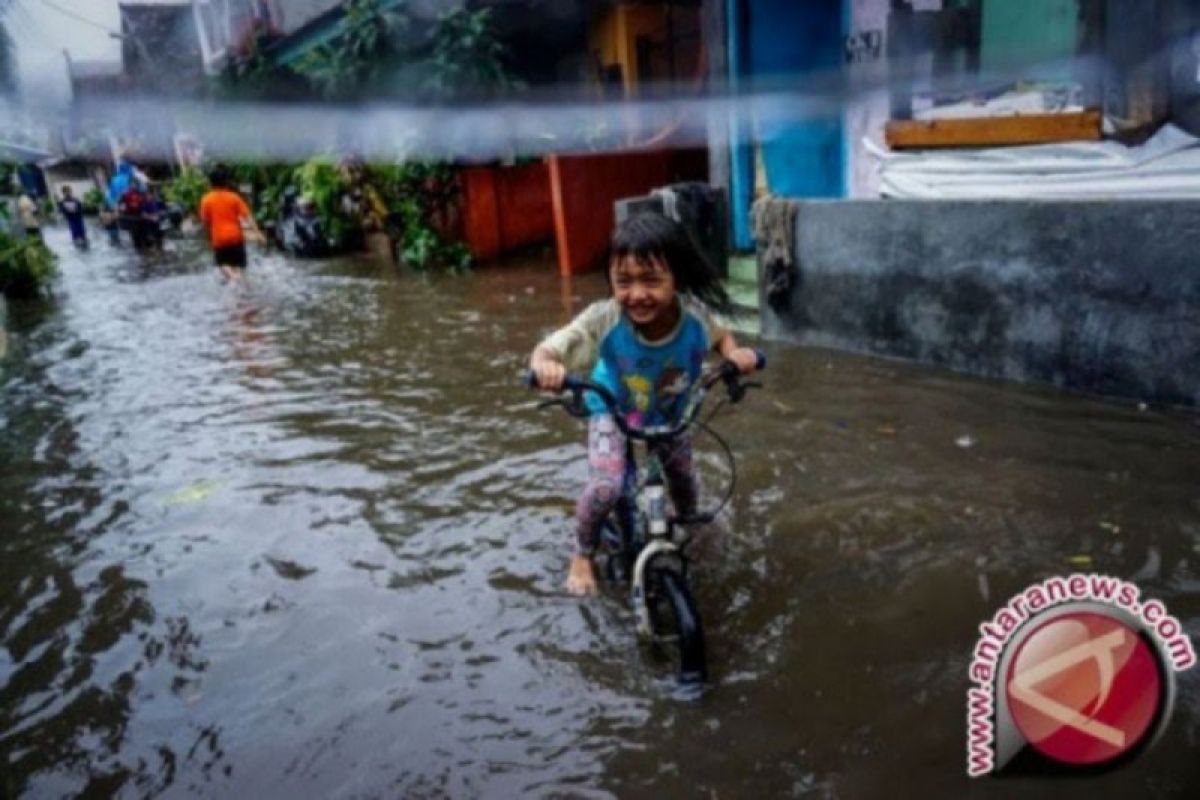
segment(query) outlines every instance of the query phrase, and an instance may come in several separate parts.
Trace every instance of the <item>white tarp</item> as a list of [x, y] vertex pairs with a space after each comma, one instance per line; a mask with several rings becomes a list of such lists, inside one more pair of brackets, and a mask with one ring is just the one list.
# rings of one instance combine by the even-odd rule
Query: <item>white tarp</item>
[[1175, 126], [1167, 124], [1141, 146], [1129, 147], [1114, 141], [1081, 142], [965, 150], [890, 151], [866, 139], [863, 146], [879, 161], [881, 197], [931, 199], [970, 199], [1011, 198], [1015, 199], [1200, 198], [1200, 139]]

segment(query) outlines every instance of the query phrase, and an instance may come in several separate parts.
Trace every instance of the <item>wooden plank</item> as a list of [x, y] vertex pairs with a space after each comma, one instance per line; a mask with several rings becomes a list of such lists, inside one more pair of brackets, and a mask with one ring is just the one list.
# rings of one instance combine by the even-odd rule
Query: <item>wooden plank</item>
[[1047, 143], [1065, 141], [1098, 141], [1101, 137], [1101, 115], [1099, 111], [1092, 110], [1079, 113], [1030, 115], [965, 119], [919, 121], [911, 120], [893, 120], [885, 125], [885, 142], [893, 149], [990, 146]]

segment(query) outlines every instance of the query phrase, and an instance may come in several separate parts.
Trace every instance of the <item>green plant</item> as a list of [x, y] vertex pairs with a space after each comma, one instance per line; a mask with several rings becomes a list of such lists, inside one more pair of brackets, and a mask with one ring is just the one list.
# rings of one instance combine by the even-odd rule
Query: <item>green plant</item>
[[333, 160], [327, 157], [316, 157], [302, 164], [295, 172], [295, 179], [301, 193], [307, 195], [312, 199], [325, 226], [329, 236], [336, 246], [340, 246], [357, 223], [346, 216], [342, 209], [342, 197], [349, 188], [341, 172]]
[[506, 49], [495, 33], [489, 8], [474, 10], [458, 9], [442, 17], [432, 32], [423, 85], [426, 96], [430, 99], [441, 101], [455, 100], [488, 94], [503, 96], [524, 85], [512, 76], [506, 63]]
[[0, 232], [0, 294], [10, 298], [25, 298], [34, 297], [46, 292], [57, 273], [54, 255], [40, 239], [30, 238], [18, 240], [6, 233]]
[[285, 164], [256, 161], [241, 161], [229, 165], [234, 188], [246, 192], [246, 200], [251, 207], [259, 224], [273, 223], [278, 207], [278, 202], [285, 188], [295, 181], [296, 166], [292, 164]]
[[320, 95], [326, 99], [343, 101], [358, 98], [373, 91], [385, 76], [395, 69], [396, 63], [403, 55], [398, 39], [409, 27], [410, 21], [402, 4], [385, 5], [381, 0], [346, 0], [343, 5], [345, 13], [344, 32], [330, 43], [315, 48], [300, 59], [295, 70], [309, 80]]
[[84, 207], [85, 213], [92, 214], [97, 213], [105, 205], [105, 197], [103, 192], [97, 187], [93, 186], [84, 194], [81, 201]]
[[280, 201], [285, 190], [294, 183], [295, 166], [291, 165], [273, 165], [273, 169], [264, 183], [256, 194], [254, 208], [256, 218], [260, 224], [274, 223], [280, 205]]
[[185, 213], [194, 214], [198, 212], [200, 201], [210, 187], [207, 177], [198, 169], [186, 166], [180, 174], [165, 184], [163, 188], [163, 195], [168, 202], [176, 203], [184, 209]]
[[346, 0], [343, 30], [336, 38], [304, 55], [295, 65], [295, 72], [307, 80], [319, 96], [335, 101], [351, 101], [373, 96], [407, 96], [429, 101], [446, 102], [488, 94], [502, 96], [524, 85], [509, 72], [504, 45], [496, 35], [490, 9], [471, 11], [459, 8], [412, 35], [416, 26], [404, 2], [381, 0]]
[[398, 258], [404, 263], [416, 269], [426, 269], [437, 266], [457, 271], [467, 270], [471, 263], [470, 253], [462, 243], [450, 240], [446, 234], [452, 209], [458, 199], [459, 187], [456, 167], [443, 163], [408, 162], [394, 165], [378, 165], [371, 168], [368, 179], [389, 211], [386, 223], [388, 234], [395, 244]]

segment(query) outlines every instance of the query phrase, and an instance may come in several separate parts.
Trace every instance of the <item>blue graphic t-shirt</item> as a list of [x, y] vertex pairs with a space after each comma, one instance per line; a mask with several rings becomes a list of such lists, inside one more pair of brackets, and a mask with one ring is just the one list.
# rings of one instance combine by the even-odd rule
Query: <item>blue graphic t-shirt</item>
[[[727, 332], [726, 326], [700, 304], [687, 300], [682, 301], [679, 323], [671, 333], [656, 342], [644, 339], [622, 313], [614, 299], [594, 303], [568, 325], [545, 340], [541, 345], [555, 352], [571, 371], [581, 370], [594, 360], [591, 380], [608, 388], [617, 398], [629, 422], [637, 428], [675, 423], [682, 411], [684, 398], [701, 373], [705, 357]], [[608, 412], [602, 400], [589, 394], [586, 401], [593, 414]]]

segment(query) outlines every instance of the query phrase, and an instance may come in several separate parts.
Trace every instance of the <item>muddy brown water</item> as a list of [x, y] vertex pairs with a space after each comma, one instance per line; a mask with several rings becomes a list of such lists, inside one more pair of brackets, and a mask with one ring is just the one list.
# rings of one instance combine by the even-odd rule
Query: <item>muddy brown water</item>
[[[625, 597], [615, 591], [585, 602], [563, 596], [570, 508], [584, 474], [582, 426], [561, 413], [537, 412], [515, 380], [535, 339], [605, 291], [597, 277], [562, 283], [545, 257], [458, 277], [406, 275], [371, 261], [289, 262], [278, 256], [255, 256], [245, 290], [219, 285], [203, 251], [186, 247], [152, 260], [97, 244], [90, 254], [66, 254], [54, 303], [9, 306], [0, 395], [0, 795], [171, 797], [570, 797], [1193, 796], [1200, 781], [1200, 669], [1180, 676], [1175, 712], [1159, 745], [1120, 771], [1083, 780], [965, 778], [965, 675], [978, 624], [1026, 584], [1086, 562], [1097, 571], [1134, 579], [1200, 636], [1200, 430], [1195, 415], [1069, 396], [872, 359], [767, 343], [766, 388], [716, 422], [738, 455], [739, 479], [734, 503], [698, 544], [695, 583], [708, 630], [713, 687], [698, 703], [675, 700], [669, 666], [638, 646]], [[728, 476], [714, 447], [697, 444], [710, 497]]]

